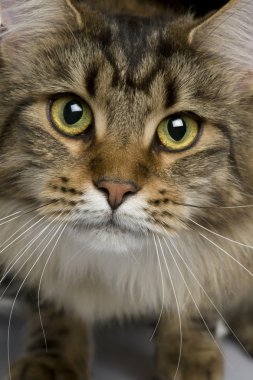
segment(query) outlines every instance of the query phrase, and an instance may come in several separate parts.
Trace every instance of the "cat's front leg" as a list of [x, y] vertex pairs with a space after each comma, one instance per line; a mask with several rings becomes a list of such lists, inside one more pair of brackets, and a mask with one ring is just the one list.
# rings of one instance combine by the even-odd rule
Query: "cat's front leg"
[[[30, 330], [26, 354], [23, 358], [18, 361], [13, 363], [11, 367], [11, 380], [90, 380], [89, 371], [90, 354], [89, 343], [89, 336], [86, 326], [81, 322], [67, 315], [63, 312], [56, 311], [52, 306], [44, 306], [41, 310], [41, 318], [43, 322], [44, 334], [43, 332], [38, 312], [31, 313]], [[10, 376], [6, 375], [9, 380]]]
[[[223, 360], [221, 352], [205, 326], [201, 320], [197, 318], [187, 318], [181, 321], [182, 335], [182, 341], [181, 339], [179, 319], [177, 317], [173, 318], [166, 317], [162, 319], [157, 340], [156, 360], [157, 376], [155, 379], [164, 380], [172, 380], [176, 378], [178, 380], [223, 380]], [[209, 326], [209, 331], [213, 334], [215, 329], [214, 327], [215, 319], [209, 321], [205, 318], [206, 322]]]

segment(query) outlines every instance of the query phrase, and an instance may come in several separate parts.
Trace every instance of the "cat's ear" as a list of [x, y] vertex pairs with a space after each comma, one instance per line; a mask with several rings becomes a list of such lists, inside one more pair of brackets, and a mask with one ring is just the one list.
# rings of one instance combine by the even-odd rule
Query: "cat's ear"
[[[8, 16], [8, 10], [11, 9], [15, 1], [13, 0], [0, 0], [0, 39], [3, 34], [7, 32], [7, 25], [11, 24]], [[13, 21], [14, 23], [14, 20]]]
[[1, 7], [0, 10], [1, 15], [0, 42], [0, 55], [17, 67], [21, 68], [27, 65], [27, 58], [34, 47], [42, 42], [45, 43], [45, 38], [50, 38], [53, 33], [67, 29], [76, 29], [82, 26], [82, 15], [77, 0], [0, 0]]
[[3, 57], [14, 64], [20, 65], [25, 64], [26, 54], [32, 47], [32, 43], [36, 44], [37, 39], [42, 38], [45, 32], [49, 33], [57, 30], [57, 25], [64, 25], [64, 11], [61, 5], [61, 0], [56, 0], [52, 1], [46, 0], [0, 0], [1, 4], [1, 24], [0, 35], [0, 52]]
[[189, 36], [190, 43], [197, 49], [200, 51], [207, 51], [213, 53], [222, 57], [227, 65], [228, 69], [253, 72], [253, 0], [232, 0], [219, 11], [212, 15], [201, 24], [192, 30]]
[[85, 3], [77, 0], [0, 0], [1, 5], [1, 21], [2, 25], [0, 33], [0, 53], [17, 66], [25, 62], [27, 52], [31, 51], [33, 47], [41, 43], [46, 43], [44, 38], [51, 38], [51, 35], [59, 32], [72, 30], [73, 31], [83, 27], [85, 23], [92, 18], [92, 20], [98, 18], [95, 12], [92, 12]]

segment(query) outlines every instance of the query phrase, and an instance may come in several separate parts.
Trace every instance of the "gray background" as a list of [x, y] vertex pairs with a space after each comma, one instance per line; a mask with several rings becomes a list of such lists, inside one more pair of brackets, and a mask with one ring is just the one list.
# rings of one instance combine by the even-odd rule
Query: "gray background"
[[[137, 326], [127, 326], [123, 327], [115, 326], [107, 327], [98, 329], [95, 334], [96, 345], [95, 356], [95, 363], [93, 373], [94, 380], [149, 380], [152, 376], [152, 363], [153, 345], [150, 339], [153, 329], [144, 325]], [[222, 337], [221, 342], [225, 358], [225, 380], [253, 380], [253, 360], [249, 359], [241, 349], [226, 337]], [[2, 378], [4, 370], [7, 366], [7, 333], [10, 309], [10, 305], [6, 305], [0, 308], [0, 378]], [[11, 323], [10, 335], [11, 359], [18, 357], [21, 350], [22, 335], [24, 334], [25, 327], [16, 309], [13, 315]]]

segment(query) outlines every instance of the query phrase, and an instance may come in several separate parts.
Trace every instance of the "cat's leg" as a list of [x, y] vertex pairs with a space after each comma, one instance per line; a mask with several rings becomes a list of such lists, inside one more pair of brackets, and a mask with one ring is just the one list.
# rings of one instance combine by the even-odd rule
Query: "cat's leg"
[[243, 348], [253, 357], [253, 302], [251, 301], [251, 297], [247, 298], [249, 299], [244, 300], [234, 309], [228, 313], [226, 319], [233, 333], [234, 334], [230, 333], [231, 337], [238, 340], [237, 342], [240, 342]]
[[[41, 308], [41, 317], [43, 324], [45, 335], [45, 339], [44, 337], [38, 311], [31, 316], [29, 337], [27, 347], [26, 355], [11, 366], [11, 380], [86, 380], [90, 379], [89, 372], [90, 352], [89, 343], [89, 334], [84, 324], [76, 319], [66, 315], [65, 313], [54, 310], [51, 306]], [[9, 380], [9, 374], [6, 378]]]
[[[177, 371], [176, 380], [221, 380], [223, 377], [223, 360], [222, 355], [203, 322], [197, 318], [189, 318], [182, 320], [182, 338], [181, 357], [178, 371], [177, 369], [179, 360], [181, 341], [179, 320], [176, 318], [163, 318], [161, 322], [158, 334], [157, 341], [156, 359], [157, 379], [166, 380], [173, 380]], [[214, 334], [216, 322], [215, 318], [209, 322], [207, 317], [205, 319], [211, 332]]]

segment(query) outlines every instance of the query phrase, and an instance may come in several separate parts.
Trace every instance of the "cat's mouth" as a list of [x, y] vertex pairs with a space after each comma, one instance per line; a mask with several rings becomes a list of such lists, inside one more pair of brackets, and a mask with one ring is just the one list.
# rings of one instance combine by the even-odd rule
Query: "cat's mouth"
[[79, 220], [74, 223], [73, 227], [80, 232], [99, 230], [101, 232], [117, 234], [127, 234], [138, 236], [143, 234], [147, 234], [147, 232], [151, 232], [151, 229], [143, 224], [143, 221], [135, 222], [132, 217], [124, 218], [120, 218], [113, 214], [112, 213], [111, 217], [104, 220], [91, 221], [87, 222], [86, 220]]
[[109, 254], [126, 254], [130, 252], [137, 251], [143, 247], [144, 242], [146, 242], [149, 234], [135, 224], [131, 226], [119, 224], [113, 217], [110, 220], [97, 222], [87, 223], [87, 220], [85, 221], [80, 220], [70, 226], [75, 230], [73, 232], [82, 245], [87, 245], [92, 252], [96, 252], [103, 255], [106, 251]]

